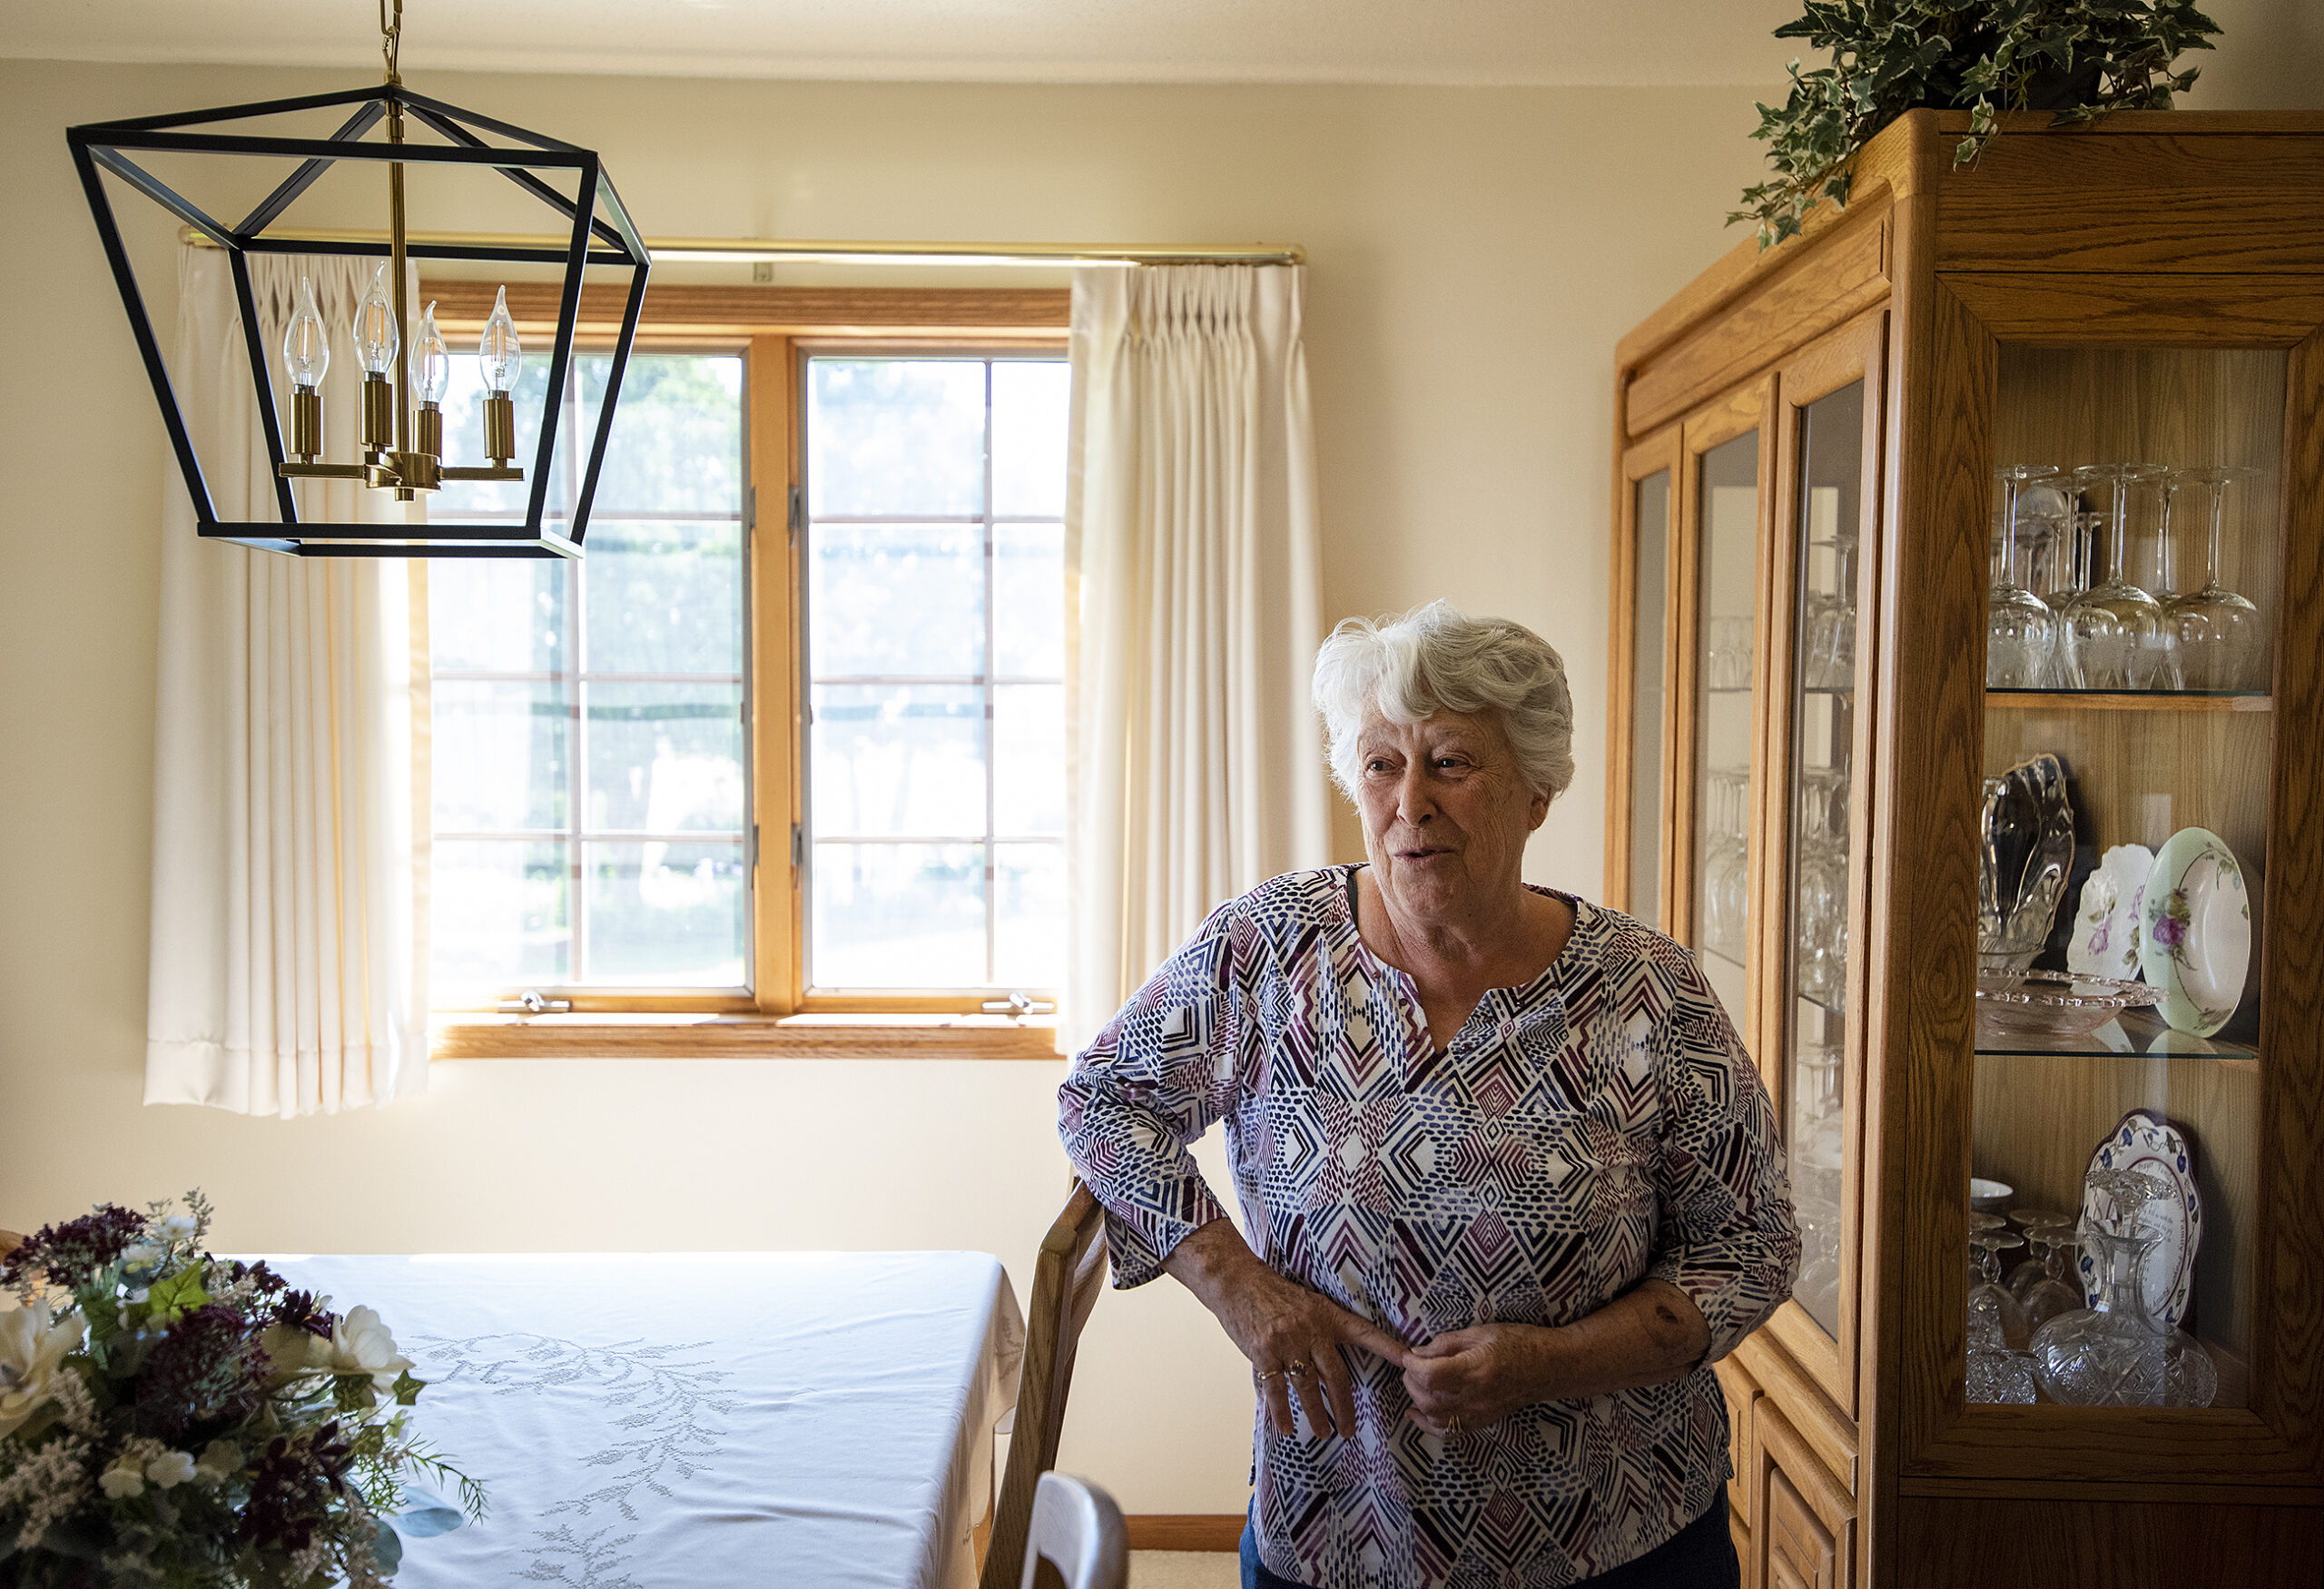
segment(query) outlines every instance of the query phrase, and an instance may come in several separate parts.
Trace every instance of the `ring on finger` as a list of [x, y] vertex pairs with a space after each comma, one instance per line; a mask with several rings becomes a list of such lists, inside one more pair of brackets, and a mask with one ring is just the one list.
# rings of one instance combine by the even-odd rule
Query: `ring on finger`
[[1263, 1386], [1272, 1380], [1285, 1376], [1286, 1370], [1280, 1368], [1254, 1372], [1255, 1382]]
[[1456, 1412], [1449, 1419], [1446, 1431], [1449, 1436], [1460, 1436], [1462, 1432], [1462, 1419]]
[[1303, 1360], [1295, 1360], [1285, 1366], [1283, 1371], [1295, 1379], [1303, 1378], [1315, 1372], [1311, 1365]]

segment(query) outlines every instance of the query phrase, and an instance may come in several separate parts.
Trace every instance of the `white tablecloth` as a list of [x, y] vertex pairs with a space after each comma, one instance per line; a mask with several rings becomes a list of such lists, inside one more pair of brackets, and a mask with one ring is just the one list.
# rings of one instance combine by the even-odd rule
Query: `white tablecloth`
[[269, 1261], [294, 1284], [330, 1295], [333, 1308], [375, 1307], [424, 1380], [417, 1432], [488, 1487], [490, 1512], [483, 1525], [408, 1543], [398, 1589], [491, 1589], [547, 1584], [576, 1589], [970, 1589], [975, 1576], [970, 1533], [990, 1502], [994, 1425], [1012, 1405], [1024, 1335], [1018, 1302], [998, 1260], [981, 1253], [925, 1252], [275, 1258]]

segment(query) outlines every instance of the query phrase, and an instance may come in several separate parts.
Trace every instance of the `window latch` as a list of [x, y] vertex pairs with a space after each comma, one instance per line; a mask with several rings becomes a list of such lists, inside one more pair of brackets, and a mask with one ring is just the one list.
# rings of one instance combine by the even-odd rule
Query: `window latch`
[[1020, 992], [1013, 992], [1005, 1000], [987, 1001], [982, 1003], [982, 1011], [987, 1013], [1005, 1014], [1018, 1020], [1029, 1015], [1055, 1013], [1055, 1002], [1036, 1000]]
[[547, 998], [537, 990], [527, 990], [516, 999], [500, 1001], [498, 1008], [500, 1013], [532, 1016], [547, 1013], [569, 1013], [572, 1007], [570, 1000]]

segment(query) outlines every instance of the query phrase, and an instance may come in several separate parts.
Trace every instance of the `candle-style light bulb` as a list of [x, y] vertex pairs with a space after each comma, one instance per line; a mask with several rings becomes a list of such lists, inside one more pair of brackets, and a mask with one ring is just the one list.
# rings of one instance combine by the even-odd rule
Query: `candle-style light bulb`
[[506, 304], [506, 285], [498, 288], [493, 311], [483, 330], [478, 350], [487, 388], [492, 392], [505, 393], [512, 390], [522, 366], [522, 350], [514, 321]]
[[384, 262], [378, 269], [370, 287], [356, 311], [352, 329], [353, 340], [368, 373], [384, 377], [390, 371], [399, 342], [399, 331], [385, 280], [387, 268]]
[[326, 327], [319, 310], [310, 277], [300, 276], [296, 311], [285, 331], [281, 352], [295, 387], [310, 390], [319, 389], [328, 369], [330, 358]]
[[434, 312], [436, 305], [432, 301], [427, 305], [418, 329], [413, 346], [417, 367], [416, 372], [418, 398], [424, 403], [439, 404], [448, 389], [450, 376], [450, 357], [448, 346], [438, 327]]

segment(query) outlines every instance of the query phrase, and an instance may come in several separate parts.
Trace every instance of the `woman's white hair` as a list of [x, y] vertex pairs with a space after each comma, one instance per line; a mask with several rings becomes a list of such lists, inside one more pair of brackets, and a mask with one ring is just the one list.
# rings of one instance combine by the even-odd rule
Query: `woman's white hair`
[[1325, 722], [1331, 774], [1343, 793], [1354, 801], [1360, 770], [1359, 735], [1368, 709], [1398, 725], [1416, 724], [1441, 711], [1467, 715], [1496, 713], [1527, 786], [1555, 798], [1573, 779], [1571, 700], [1561, 658], [1555, 649], [1523, 626], [1501, 618], [1472, 618], [1439, 599], [1396, 617], [1377, 621], [1353, 617], [1339, 624], [1319, 648], [1313, 678], [1313, 702]]

